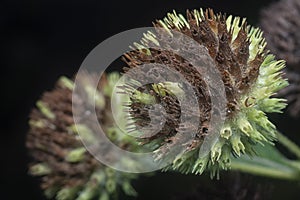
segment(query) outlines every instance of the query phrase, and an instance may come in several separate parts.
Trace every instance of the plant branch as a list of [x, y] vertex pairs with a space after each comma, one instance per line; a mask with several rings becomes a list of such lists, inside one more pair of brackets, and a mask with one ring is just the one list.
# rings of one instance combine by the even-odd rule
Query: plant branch
[[300, 159], [300, 147], [284, 135], [278, 131], [276, 131], [277, 138], [280, 144], [281, 144], [285, 147], [292, 153]]
[[278, 163], [274, 163], [271, 161], [260, 158], [255, 158], [249, 159], [251, 158], [247, 159], [233, 159], [231, 165], [231, 169], [233, 170], [237, 170], [243, 172], [250, 173], [256, 175], [280, 179], [291, 180], [298, 180], [300, 179], [300, 175], [299, 170], [297, 170], [288, 166], [284, 165], [278, 165]]

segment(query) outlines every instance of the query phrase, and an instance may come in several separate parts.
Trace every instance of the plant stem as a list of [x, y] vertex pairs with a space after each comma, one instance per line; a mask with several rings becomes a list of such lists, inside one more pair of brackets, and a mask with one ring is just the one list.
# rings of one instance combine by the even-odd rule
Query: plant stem
[[299, 180], [299, 175], [298, 171], [292, 170], [284, 170], [271, 168], [267, 166], [257, 165], [253, 165], [246, 162], [240, 162], [237, 160], [233, 160], [231, 164], [231, 169], [253, 174], [256, 175], [280, 179], [291, 180]]
[[278, 131], [276, 133], [278, 141], [284, 146], [292, 153], [300, 159], [300, 147], [298, 146], [292, 141], [284, 135]]
[[298, 170], [300, 174], [300, 163], [297, 159], [297, 161], [287, 160], [286, 164], [287, 164], [292, 167]]

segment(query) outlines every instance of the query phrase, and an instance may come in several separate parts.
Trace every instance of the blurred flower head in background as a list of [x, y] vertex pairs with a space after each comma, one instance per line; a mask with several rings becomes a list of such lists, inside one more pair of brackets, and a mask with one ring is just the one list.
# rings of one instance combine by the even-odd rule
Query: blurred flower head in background
[[[59, 200], [89, 200], [97, 197], [102, 200], [111, 199], [118, 199], [118, 191], [122, 190], [128, 195], [135, 196], [136, 192], [132, 187], [130, 182], [138, 176], [134, 174], [125, 173], [116, 171], [103, 165], [90, 154], [83, 145], [77, 133], [78, 129], [86, 133], [86, 137], [90, 136], [89, 132], [92, 132], [85, 126], [81, 126], [75, 127], [72, 114], [72, 93], [74, 86], [73, 81], [65, 77], [61, 77], [57, 83], [54, 90], [45, 93], [37, 103], [37, 108], [33, 109], [30, 115], [30, 129], [27, 138], [27, 147], [33, 159], [29, 171], [31, 175], [41, 177], [41, 186], [47, 198], [55, 198]], [[122, 147], [129, 150], [130, 146], [127, 139], [120, 141], [116, 136], [110, 109], [110, 96], [115, 82], [119, 77], [117, 73], [112, 73], [104, 77], [103, 75], [98, 85], [96, 110], [99, 122], [105, 129], [110, 139], [116, 142]], [[95, 94], [89, 90], [91, 82], [97, 81], [96, 75], [86, 73], [80, 75], [79, 79], [85, 90], [83, 95], [92, 100]], [[86, 103], [78, 96], [73, 99], [73, 104], [81, 104]], [[82, 117], [89, 118], [88, 109], [82, 112]]]
[[282, 0], [272, 4], [268, 7], [263, 10], [262, 9], [260, 23], [267, 41], [267, 46], [277, 57], [286, 61], [287, 65], [285, 72], [290, 84], [287, 88], [284, 89], [279, 92], [278, 96], [286, 98], [288, 101], [288, 112], [291, 116], [296, 118], [300, 116], [300, 19], [300, 0]]

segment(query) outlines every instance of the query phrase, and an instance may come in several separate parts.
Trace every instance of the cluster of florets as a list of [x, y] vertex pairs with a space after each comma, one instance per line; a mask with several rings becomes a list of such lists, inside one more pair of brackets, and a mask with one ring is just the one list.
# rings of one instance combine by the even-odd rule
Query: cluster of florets
[[[226, 119], [218, 131], [217, 136], [207, 154], [201, 154], [200, 149], [205, 139], [214, 127], [208, 126], [214, 112], [205, 78], [199, 71], [186, 60], [179, 56], [174, 52], [160, 48], [160, 44], [164, 43], [165, 37], [161, 36], [161, 31], [147, 33], [139, 44], [135, 44], [137, 48], [125, 55], [124, 59], [128, 66], [125, 71], [136, 68], [144, 64], [158, 63], [182, 74], [192, 87], [197, 95], [199, 115], [194, 117], [199, 118], [200, 123], [195, 134], [182, 144], [178, 133], [188, 134], [196, 129], [188, 123], [181, 124], [180, 119], [181, 114], [189, 115], [181, 107], [176, 94], [185, 95], [184, 86], [174, 81], [148, 84], [135, 89], [130, 90], [130, 84], [127, 88], [130, 99], [129, 106], [131, 115], [135, 122], [136, 127], [147, 126], [151, 121], [160, 118], [153, 113], [148, 115], [155, 105], [160, 104], [165, 112], [156, 115], [164, 115], [165, 123], [161, 130], [149, 137], [142, 136], [140, 140], [155, 150], [158, 159], [168, 155], [171, 148], [177, 145], [184, 145], [184, 150], [177, 155], [166, 169], [178, 170], [185, 173], [201, 173], [207, 168], [211, 169], [213, 175], [220, 169], [229, 169], [232, 155], [238, 157], [242, 154], [252, 155], [255, 151], [253, 147], [258, 143], [262, 144], [271, 143], [276, 139], [275, 132], [276, 128], [267, 118], [266, 113], [279, 112], [286, 106], [285, 100], [273, 97], [276, 92], [289, 84], [282, 77], [282, 70], [285, 66], [284, 61], [278, 61], [265, 50], [266, 43], [260, 29], [248, 26], [245, 19], [220, 14], [215, 15], [211, 9], [201, 10], [187, 11], [187, 18], [174, 12], [169, 14], [162, 20], [158, 20], [154, 23], [155, 27], [166, 30], [172, 38], [172, 31], [178, 31], [192, 38], [208, 51], [208, 55], [213, 60], [215, 68], [219, 71], [224, 85], [227, 103], [225, 111]], [[196, 106], [190, 103], [190, 116]], [[144, 77], [151, 76], [150, 72], [145, 72]], [[130, 77], [138, 82], [137, 75]]]

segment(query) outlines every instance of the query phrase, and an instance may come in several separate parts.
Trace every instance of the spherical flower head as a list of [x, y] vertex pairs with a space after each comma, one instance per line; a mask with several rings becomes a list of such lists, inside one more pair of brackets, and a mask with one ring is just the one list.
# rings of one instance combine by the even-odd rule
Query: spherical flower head
[[[276, 128], [268, 119], [265, 113], [280, 112], [286, 105], [285, 100], [273, 97], [275, 93], [289, 84], [282, 77], [282, 70], [285, 66], [285, 61], [278, 61], [265, 49], [266, 43], [260, 29], [248, 26], [245, 19], [220, 14], [216, 15], [211, 9], [205, 10], [199, 10], [187, 11], [187, 18], [175, 12], [169, 14], [162, 20], [153, 22], [158, 31], [146, 33], [140, 43], [135, 43], [136, 49], [124, 55], [124, 60], [129, 66], [123, 69], [127, 72], [144, 64], [157, 63], [180, 73], [191, 85], [197, 97], [197, 105], [187, 103], [188, 111], [182, 110], [177, 96], [188, 95], [183, 85], [175, 81], [152, 83], [133, 89], [132, 82], [124, 86], [130, 97], [129, 108], [131, 117], [135, 120], [135, 125], [129, 129], [148, 126], [152, 122], [164, 118], [163, 127], [154, 135], [148, 135], [146, 130], [140, 137], [141, 144], [146, 145], [155, 151], [157, 160], [163, 159], [177, 146], [185, 147], [170, 162], [166, 169], [178, 170], [184, 173], [192, 173], [200, 174], [206, 169], [210, 170], [213, 177], [221, 169], [229, 169], [232, 155], [238, 157], [242, 154], [254, 155], [255, 151], [255, 144], [273, 143], [276, 138], [275, 133]], [[211, 101], [212, 93], [208, 90], [206, 82], [207, 78], [186, 60], [174, 52], [160, 48], [162, 44], [168, 42], [162, 32], [167, 32], [172, 39], [172, 31], [178, 31], [198, 42], [207, 52], [206, 60], [208, 55], [221, 76], [222, 82], [225, 89], [226, 103], [224, 123], [216, 130], [217, 136], [213, 143], [211, 143], [207, 154], [201, 153], [201, 148], [205, 141], [210, 136], [217, 125], [209, 123], [216, 111]], [[188, 122], [181, 123], [180, 115], [189, 115], [191, 121], [196, 118], [201, 122], [196, 127]], [[156, 70], [144, 72], [143, 77], [152, 76], [162, 76], [168, 74], [160, 74]], [[179, 131], [192, 136], [183, 143], [180, 139]], [[135, 74], [131, 78], [138, 82], [139, 75]], [[193, 113], [194, 107], [200, 110], [197, 116]], [[196, 129], [196, 134], [189, 134]], [[156, 112], [158, 104], [160, 112]], [[212, 88], [218, 89], [219, 85]], [[205, 59], [202, 63], [206, 63]]]
[[261, 18], [260, 23], [267, 41], [268, 43], [267, 47], [277, 56], [281, 59], [285, 59], [287, 63], [287, 67], [285, 70], [286, 75], [285, 76], [289, 79], [290, 85], [279, 92], [277, 96], [286, 98], [289, 105], [287, 109], [289, 115], [296, 118], [300, 116], [300, 87], [300, 33], [300, 25], [299, 21], [300, 15], [300, 1], [296, 0], [282, 0], [272, 4], [268, 7], [263, 10], [261, 14]]
[[[115, 73], [110, 74], [101, 78], [96, 93], [91, 90], [91, 83], [97, 81], [97, 75], [88, 73], [81, 73], [78, 82], [83, 88], [83, 94], [74, 97], [72, 102], [72, 93], [74, 86], [74, 82], [66, 77], [61, 77], [57, 83], [54, 90], [45, 93], [41, 99], [37, 102], [37, 108], [33, 109], [30, 115], [30, 129], [28, 133], [26, 145], [32, 158], [33, 158], [29, 168], [30, 175], [41, 177], [41, 186], [47, 198], [61, 200], [89, 200], [97, 198], [105, 200], [117, 198], [119, 189], [123, 190], [126, 194], [134, 196], [136, 193], [129, 182], [137, 177], [138, 175], [119, 172], [103, 165], [90, 154], [82, 144], [80, 137], [84, 137], [92, 139], [93, 135], [91, 129], [83, 124], [78, 124], [75, 126], [72, 114], [72, 103], [77, 105], [79, 108], [81, 104], [88, 104], [95, 101], [97, 115], [99, 123], [103, 126], [109, 137], [112, 141], [117, 140], [118, 145], [123, 146], [130, 146], [127, 140], [120, 141], [115, 136], [113, 122], [110, 114], [110, 96], [112, 88], [118, 79], [119, 75]], [[89, 118], [87, 114], [88, 110], [82, 110], [82, 116]], [[78, 135], [79, 130], [82, 134]]]
[[263, 30], [268, 44], [267, 47], [277, 56], [281, 59], [284, 59], [287, 63], [288, 66], [295, 66], [295, 68], [299, 68], [300, 60], [300, 36], [299, 32], [300, 28], [300, 24], [299, 20], [300, 14], [300, 2], [297, 0], [282, 0], [277, 2], [273, 3], [268, 7], [262, 10], [260, 24]]

